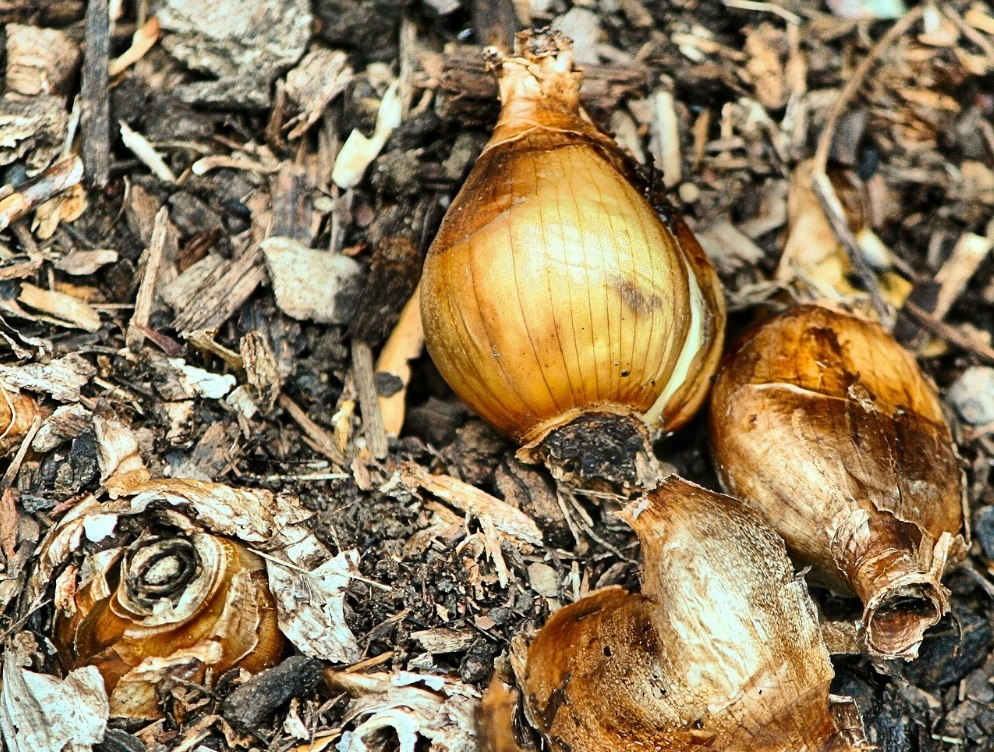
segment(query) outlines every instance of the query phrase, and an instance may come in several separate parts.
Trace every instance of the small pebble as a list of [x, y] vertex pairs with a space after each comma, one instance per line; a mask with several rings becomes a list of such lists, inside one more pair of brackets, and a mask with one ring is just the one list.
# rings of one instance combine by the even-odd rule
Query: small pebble
[[985, 425], [994, 421], [994, 368], [979, 366], [975, 366], [967, 369], [957, 381], [949, 389], [947, 395], [949, 400], [964, 420], [974, 425]]
[[689, 182], [685, 182], [680, 185], [678, 189], [678, 194], [682, 202], [686, 204], [695, 203], [700, 197], [700, 189], [695, 183]]

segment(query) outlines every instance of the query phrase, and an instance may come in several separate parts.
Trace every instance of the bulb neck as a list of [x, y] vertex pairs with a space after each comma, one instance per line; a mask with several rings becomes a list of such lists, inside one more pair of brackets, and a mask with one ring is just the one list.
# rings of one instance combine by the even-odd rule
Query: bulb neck
[[545, 464], [555, 479], [566, 486], [595, 493], [629, 496], [654, 489], [660, 478], [660, 468], [651, 447], [651, 440], [646, 426], [640, 419], [616, 406], [598, 406], [598, 410], [582, 412], [565, 420], [559, 419], [552, 425], [542, 426], [534, 432], [538, 437], [518, 451], [517, 458], [521, 461], [534, 464]]
[[947, 591], [940, 582], [953, 538], [944, 532], [936, 544], [916, 526], [897, 519], [891, 514], [860, 510], [836, 533], [833, 543], [833, 555], [848, 584], [864, 605], [862, 624], [863, 639], [871, 657], [887, 660], [900, 658], [908, 661], [916, 657], [925, 631], [938, 622], [948, 609]]

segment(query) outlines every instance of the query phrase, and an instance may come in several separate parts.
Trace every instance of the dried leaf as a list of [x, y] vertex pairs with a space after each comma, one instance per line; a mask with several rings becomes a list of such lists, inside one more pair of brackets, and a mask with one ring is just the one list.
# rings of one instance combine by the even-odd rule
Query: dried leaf
[[344, 732], [337, 748], [339, 752], [371, 752], [366, 741], [383, 729], [390, 729], [397, 735], [400, 752], [413, 752], [421, 739], [426, 739], [438, 752], [473, 752], [477, 749], [474, 718], [480, 695], [473, 687], [439, 676], [423, 676], [406, 672], [390, 674], [353, 674], [342, 672], [328, 672], [325, 679], [332, 690], [349, 692], [354, 699], [347, 712], [347, 719], [360, 722], [354, 730]]
[[310, 572], [269, 559], [267, 563], [270, 587], [275, 597], [281, 631], [306, 656], [339, 663], [353, 663], [361, 657], [361, 649], [345, 621], [344, 606], [345, 591], [358, 562], [358, 551], [344, 551]]
[[0, 729], [9, 752], [84, 752], [103, 741], [109, 713], [109, 704], [102, 677], [96, 668], [88, 667], [71, 672], [64, 680], [30, 671], [23, 667], [30, 664], [30, 651], [8, 644], [3, 660], [3, 686], [0, 692]]
[[439, 474], [430, 474], [423, 468], [413, 463], [405, 463], [402, 467], [402, 480], [407, 487], [413, 490], [419, 487], [456, 507], [466, 514], [479, 518], [485, 516], [491, 519], [496, 529], [513, 542], [538, 546], [542, 544], [542, 534], [533, 520], [521, 511], [473, 486], [450, 476]]

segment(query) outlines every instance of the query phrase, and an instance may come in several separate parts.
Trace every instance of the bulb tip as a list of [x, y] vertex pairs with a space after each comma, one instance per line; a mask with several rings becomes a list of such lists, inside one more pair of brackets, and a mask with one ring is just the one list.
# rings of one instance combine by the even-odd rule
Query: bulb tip
[[907, 581], [895, 584], [871, 599], [865, 608], [862, 621], [865, 645], [871, 656], [886, 660], [900, 659], [910, 661], [916, 658], [926, 630], [938, 623], [948, 609], [947, 591], [938, 581], [924, 574], [918, 581]]

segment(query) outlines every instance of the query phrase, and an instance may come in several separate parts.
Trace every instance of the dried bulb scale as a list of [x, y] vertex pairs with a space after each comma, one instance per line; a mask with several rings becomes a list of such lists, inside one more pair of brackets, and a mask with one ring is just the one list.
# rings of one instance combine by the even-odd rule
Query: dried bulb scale
[[964, 552], [964, 485], [960, 463], [934, 387], [924, 377], [912, 357], [875, 322], [826, 305], [799, 305], [759, 325], [739, 340], [723, 364], [712, 394], [710, 418], [712, 447], [719, 476], [727, 491], [759, 511], [786, 541], [799, 563], [814, 566], [813, 576], [839, 591], [855, 593], [863, 601], [862, 636], [870, 655], [883, 659], [915, 657], [925, 629], [936, 623], [947, 609], [947, 594], [940, 581], [944, 568]]
[[286, 654], [288, 646], [277, 625], [276, 610], [262, 559], [237, 542], [206, 534], [169, 533], [141, 535], [130, 547], [91, 556], [80, 570], [79, 585], [57, 610], [52, 638], [67, 669], [94, 665], [104, 678], [112, 716], [143, 720], [161, 717], [156, 689], [160, 681], [170, 676], [202, 684], [209, 669], [214, 679], [235, 666], [254, 672], [273, 666]]
[[839, 728], [828, 692], [833, 671], [804, 579], [796, 576], [781, 539], [753, 512], [739, 502], [670, 475], [656, 490], [628, 505], [621, 514], [637, 532], [642, 544], [642, 593], [633, 594], [619, 588], [604, 589], [554, 613], [530, 647], [523, 690], [528, 717], [546, 735], [551, 750], [578, 752], [607, 752], [637, 749], [677, 751], [706, 749], [715, 752], [821, 752], [854, 749], [862, 729]]
[[495, 62], [502, 107], [493, 135], [449, 209], [427, 256], [422, 281], [422, 314], [428, 350], [444, 378], [476, 413], [500, 432], [523, 444], [532, 444], [581, 415], [595, 412], [640, 418], [654, 434], [671, 431], [687, 421], [703, 401], [721, 351], [725, 306], [717, 276], [688, 227], [672, 213], [665, 222], [647, 197], [643, 183], [615, 143], [586, 119], [578, 104], [581, 73], [572, 69], [571, 42], [552, 30], [519, 35], [515, 56]]
[[[840, 243], [814, 189], [812, 176], [813, 160], [805, 160], [797, 166], [791, 176], [788, 197], [788, 230], [783, 252], [776, 273], [776, 280], [791, 282], [799, 278], [809, 285], [816, 286], [827, 295], [833, 290], [843, 297], [850, 298], [858, 293], [851, 281], [854, 270], [848, 254]], [[852, 170], [833, 167], [828, 169], [827, 175], [863, 255], [870, 264], [880, 271], [879, 282], [884, 298], [898, 308], [910, 292], [912, 284], [892, 270], [892, 253], [871, 227], [871, 204], [866, 186]]]

